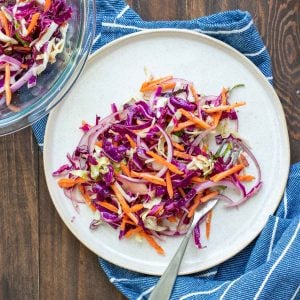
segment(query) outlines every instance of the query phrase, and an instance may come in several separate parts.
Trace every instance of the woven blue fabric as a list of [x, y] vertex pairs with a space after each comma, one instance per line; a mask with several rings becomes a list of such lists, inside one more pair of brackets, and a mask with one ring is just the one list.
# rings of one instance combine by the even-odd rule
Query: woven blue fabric
[[[274, 216], [270, 216], [267, 224], [258, 238], [236, 256], [213, 268], [190, 276], [179, 276], [172, 295], [172, 299], [269, 299], [279, 300], [292, 299], [300, 299], [300, 207], [300, 163], [291, 166], [288, 184], [279, 208]], [[250, 14], [239, 10], [224, 12], [209, 16], [187, 21], [165, 21], [147, 22], [143, 20], [121, 0], [97, 0], [97, 27], [93, 47], [93, 52], [114, 39], [135, 32], [149, 29], [162, 28], [175, 28], [188, 29], [203, 33], [219, 39], [235, 48], [247, 57], [258, 67], [272, 84], [272, 74], [270, 57], [254, 25]], [[125, 270], [99, 258], [99, 263], [112, 283], [129, 299], [146, 299], [159, 278]], [[42, 146], [47, 117], [33, 125], [33, 130], [38, 142]]]

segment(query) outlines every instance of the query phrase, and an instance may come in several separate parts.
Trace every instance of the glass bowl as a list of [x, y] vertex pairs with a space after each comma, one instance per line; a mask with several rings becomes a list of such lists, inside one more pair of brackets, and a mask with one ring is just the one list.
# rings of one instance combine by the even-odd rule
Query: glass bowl
[[20, 108], [20, 112], [12, 112], [6, 107], [0, 108], [0, 135], [8, 134], [29, 126], [49, 113], [63, 98], [72, 87], [83, 69], [91, 49], [95, 30], [95, 11], [96, 9], [94, 0], [67, 0], [67, 3], [72, 7], [73, 13], [69, 25], [64, 51], [56, 57], [56, 62], [53, 64], [48, 64], [47, 69], [38, 77], [36, 86], [29, 90], [25, 84], [18, 92], [13, 95], [13, 104]]

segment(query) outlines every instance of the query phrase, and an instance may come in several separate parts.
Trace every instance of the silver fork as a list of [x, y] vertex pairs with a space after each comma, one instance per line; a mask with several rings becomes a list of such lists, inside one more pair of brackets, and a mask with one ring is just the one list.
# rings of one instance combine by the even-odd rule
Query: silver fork
[[218, 200], [217, 199], [208, 202], [203, 206], [201, 210], [195, 212], [194, 218], [192, 223], [184, 238], [175, 254], [158, 282], [156, 286], [147, 300], [158, 300], [156, 299], [164, 300], [168, 300], [172, 292], [175, 281], [177, 277], [179, 268], [181, 264], [188, 242], [190, 238], [194, 228], [198, 221], [207, 213], [217, 204]]

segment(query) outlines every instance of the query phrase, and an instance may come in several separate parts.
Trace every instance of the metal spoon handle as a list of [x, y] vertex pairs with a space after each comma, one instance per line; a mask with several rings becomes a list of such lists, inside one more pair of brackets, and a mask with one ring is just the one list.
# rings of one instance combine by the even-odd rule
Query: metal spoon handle
[[196, 216], [195, 216], [192, 224], [188, 230], [178, 249], [169, 264], [165, 271], [158, 282], [156, 286], [153, 290], [148, 300], [169, 300], [178, 272], [179, 268], [185, 252], [188, 242], [195, 226], [202, 217], [216, 205], [218, 200], [212, 200], [204, 205], [201, 211], [196, 212]]
[[170, 298], [175, 281], [177, 277], [179, 268], [187, 246], [189, 240], [194, 227], [195, 226], [191, 226], [186, 234], [179, 247], [169, 264], [167, 268], [161, 277], [156, 286], [152, 292], [148, 300], [156, 300], [158, 299], [163, 300], [167, 300]]

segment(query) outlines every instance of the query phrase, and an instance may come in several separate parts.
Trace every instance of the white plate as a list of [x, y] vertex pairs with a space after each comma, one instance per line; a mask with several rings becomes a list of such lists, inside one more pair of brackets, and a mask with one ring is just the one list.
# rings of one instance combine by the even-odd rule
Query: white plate
[[[246, 101], [248, 105], [240, 109], [240, 132], [249, 142], [261, 166], [264, 185], [258, 195], [237, 209], [228, 209], [220, 202], [215, 210], [210, 241], [202, 241], [207, 247], [202, 250], [195, 249], [191, 240], [179, 273], [186, 274], [207, 269], [222, 262], [238, 253], [256, 237], [267, 222], [268, 216], [274, 212], [280, 200], [286, 183], [289, 166], [289, 144], [286, 123], [280, 102], [272, 87], [256, 67], [247, 59], [231, 47], [210, 37], [185, 30], [157, 30], [138, 33], [117, 40], [104, 47], [92, 56], [79, 80], [63, 102], [50, 114], [45, 135], [44, 156], [45, 173], [49, 190], [55, 206], [64, 222], [76, 237], [92, 251], [110, 262], [128, 269], [149, 274], [162, 274], [180, 242], [181, 238], [169, 238], [161, 244], [167, 254], [162, 257], [146, 244], [133, 239], [119, 241], [117, 231], [106, 225], [101, 226], [97, 231], [90, 231], [89, 226], [92, 216], [83, 204], [80, 215], [76, 214], [70, 202], [59, 188], [51, 173], [66, 161], [65, 154], [74, 150], [82, 134], [78, 128], [83, 120], [93, 123], [97, 113], [103, 117], [110, 113], [110, 102], [116, 102], [119, 106], [134, 95], [145, 78], [144, 67], [148, 68], [156, 76], [172, 75], [193, 81], [198, 89], [207, 94], [218, 94], [223, 86], [232, 86], [238, 83], [246, 83], [246, 88], [235, 90], [234, 99]], [[76, 220], [71, 221], [74, 215]]]

